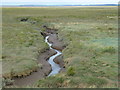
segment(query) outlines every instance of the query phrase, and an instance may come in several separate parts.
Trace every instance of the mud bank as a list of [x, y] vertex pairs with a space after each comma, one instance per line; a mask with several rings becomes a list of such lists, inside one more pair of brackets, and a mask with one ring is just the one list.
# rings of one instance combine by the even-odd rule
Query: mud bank
[[[43, 65], [41, 66], [43, 67], [36, 68], [38, 69], [34, 72], [30, 73], [30, 75], [19, 77], [14, 77], [13, 79], [14, 81], [13, 86], [24, 87], [30, 85], [30, 86], [34, 85], [34, 83], [41, 79], [45, 78], [46, 77], [51, 73], [52, 69], [51, 65], [49, 64], [51, 63], [48, 63], [49, 58], [57, 53], [55, 50], [52, 50], [55, 49], [62, 52], [62, 51], [65, 47], [63, 43], [59, 40], [57, 30], [48, 28], [45, 26], [44, 25], [45, 31], [43, 32], [41, 32], [41, 36], [42, 34], [45, 39], [47, 35], [48, 36], [49, 36], [48, 42], [53, 44], [52, 45], [51, 47], [54, 48], [52, 49], [47, 49], [38, 56], [38, 63]], [[55, 58], [53, 61], [60, 66], [61, 70], [59, 71], [63, 71], [65, 69], [63, 59], [63, 55], [60, 55], [56, 57]]]
[[14, 78], [14, 82], [15, 81], [13, 85], [16, 86], [22, 87], [21, 86], [23, 87], [28, 85], [32, 85], [37, 81], [41, 79], [46, 77], [51, 71], [51, 67], [47, 60], [50, 59], [48, 58], [55, 54], [57, 53], [53, 50], [49, 50], [51, 49], [47, 50], [43, 53], [39, 55], [38, 60], [39, 63], [42, 64], [42, 67], [38, 68], [36, 72], [32, 72], [31, 75], [24, 77], [18, 78]]
[[[41, 33], [44, 37], [44, 39], [47, 35], [48, 37], [49, 35], [48, 42], [52, 44], [51, 47], [52, 48], [61, 52], [62, 52], [62, 50], [66, 47], [62, 41], [60, 40], [59, 40], [58, 36], [57, 29], [52, 29], [48, 28], [45, 26], [44, 25], [45, 30], [46, 31]], [[54, 59], [54, 62], [60, 65], [61, 69], [61, 70], [65, 68], [63, 59], [63, 55], [62, 54], [58, 56]]]

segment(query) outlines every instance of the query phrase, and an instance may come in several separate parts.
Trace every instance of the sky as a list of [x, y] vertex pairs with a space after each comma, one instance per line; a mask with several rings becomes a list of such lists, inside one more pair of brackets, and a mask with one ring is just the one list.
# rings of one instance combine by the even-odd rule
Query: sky
[[66, 4], [73, 5], [76, 4], [74, 5], [80, 4], [84, 4], [82, 5], [87, 4], [117, 4], [120, 0], [2, 0], [2, 3], [0, 4], [5, 5], [65, 5]]

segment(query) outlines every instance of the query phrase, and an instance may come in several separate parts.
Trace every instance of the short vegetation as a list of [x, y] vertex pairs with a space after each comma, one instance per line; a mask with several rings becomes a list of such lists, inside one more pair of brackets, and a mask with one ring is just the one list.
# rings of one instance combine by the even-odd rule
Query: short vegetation
[[29, 21], [22, 21], [19, 19], [25, 18], [26, 14], [25, 15], [23, 10], [23, 12], [13, 8], [4, 8], [3, 11], [3, 22], [2, 39], [3, 37], [2, 42], [2, 59], [3, 73], [3, 77], [8, 78], [13, 78], [11, 77], [16, 76], [20, 77], [29, 75], [30, 73], [34, 71], [39, 67], [42, 65], [38, 64], [38, 63], [37, 59], [39, 54], [48, 47], [46, 43], [45, 44], [44, 39], [40, 33], [40, 28], [39, 28], [30, 22], [34, 22], [36, 18], [32, 18], [32, 17], [27, 20]]
[[[118, 65], [118, 44], [117, 46], [118, 41], [117, 32], [118, 34], [117, 27], [117, 7], [100, 7], [92, 8], [88, 7], [84, 8], [82, 7], [80, 8], [4, 8], [3, 11], [4, 16], [3, 17], [3, 66], [4, 74], [11, 72], [11, 68], [15, 73], [19, 73], [26, 70], [30, 70], [35, 67], [38, 66], [36, 62], [36, 56], [38, 55], [37, 50], [41, 50], [47, 47], [42, 37], [39, 33], [40, 32], [34, 28], [40, 28], [41, 25], [45, 24], [50, 27], [58, 29], [59, 37], [64, 43], [67, 47], [63, 51], [66, 72], [61, 72], [60, 74], [42, 79], [35, 83], [34, 87], [41, 87], [58, 88], [62, 87], [85, 88], [106, 88], [117, 87]], [[20, 22], [18, 18], [22, 17], [30, 17], [30, 22]], [[36, 22], [31, 23], [31, 20]]]

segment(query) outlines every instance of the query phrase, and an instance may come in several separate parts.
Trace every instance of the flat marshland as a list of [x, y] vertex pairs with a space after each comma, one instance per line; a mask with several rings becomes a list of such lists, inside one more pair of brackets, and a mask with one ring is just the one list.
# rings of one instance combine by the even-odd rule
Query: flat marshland
[[[118, 77], [118, 35], [117, 11], [117, 7], [93, 7], [61, 8], [50, 8], [3, 8], [3, 21], [2, 26], [3, 24], [2, 37], [2, 53], [3, 73], [3, 77], [10, 78], [14, 76], [23, 76], [33, 71], [42, 66], [41, 64], [38, 64], [37, 59], [38, 55], [45, 49], [49, 47], [44, 41], [44, 39], [39, 30], [44, 30], [43, 25], [47, 25], [48, 27], [58, 29], [58, 33], [59, 37], [67, 46], [62, 52], [64, 56], [63, 59], [65, 63], [65, 72], [62, 72], [54, 76], [48, 77], [39, 81], [35, 83], [34, 87], [47, 87], [54, 88], [63, 87], [86, 88], [106, 88], [117, 87]], [[22, 18], [27, 18], [27, 21], [21, 21]]]

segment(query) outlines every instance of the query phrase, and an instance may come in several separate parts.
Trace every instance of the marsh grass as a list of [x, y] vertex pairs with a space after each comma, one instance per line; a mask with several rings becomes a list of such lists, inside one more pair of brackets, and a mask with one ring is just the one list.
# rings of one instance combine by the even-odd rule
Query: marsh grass
[[[117, 27], [117, 9], [115, 8], [73, 8], [68, 9], [60, 9], [59, 15], [57, 15], [53, 18], [48, 17], [48, 21], [52, 22], [48, 25], [51, 27], [55, 27], [59, 29], [59, 38], [63, 38], [63, 42], [67, 45], [68, 45], [63, 51], [64, 59], [67, 72], [63, 73], [69, 76], [64, 76], [65, 80], [63, 84], [62, 82], [63, 87], [73, 87], [92, 88], [111, 87], [117, 87], [117, 71], [118, 63], [117, 65], [118, 59], [117, 60], [118, 55], [117, 52], [118, 44], [117, 46], [118, 41], [117, 32], [118, 34]], [[45, 83], [50, 80], [48, 79], [47, 78]], [[59, 76], [57, 75], [54, 77], [56, 78]], [[75, 74], [74, 72], [73, 67], [75, 70]], [[108, 17], [113, 17], [115, 18], [110, 18]], [[42, 86], [45, 87], [45, 84]], [[47, 21], [47, 17], [45, 20]], [[70, 74], [73, 73], [74, 73], [74, 74]]]
[[[2, 33], [3, 41], [2, 40], [3, 44], [2, 51], [3, 74], [4, 77], [11, 78], [11, 76], [10, 74], [12, 69], [14, 71], [14, 75], [12, 76], [20, 76], [25, 75], [25, 76], [39, 67], [41, 65], [38, 65], [37, 58], [40, 52], [48, 47], [47, 44], [46, 45], [43, 38], [40, 34], [40, 32], [39, 30], [35, 30], [35, 27], [37, 27], [37, 24], [34, 25], [29, 22], [36, 21], [36, 22], [41, 21], [39, 18], [27, 16], [22, 12], [18, 14], [17, 15], [16, 9], [12, 11], [10, 10], [12, 9], [6, 8], [8, 9], [3, 9], [3, 29]], [[28, 18], [28, 21], [24, 22], [21, 22], [20, 19], [22, 18]], [[40, 22], [39, 24], [41, 24]], [[19, 15], [21, 16], [18, 16]]]
[[116, 49], [113, 47], [105, 47], [103, 50], [103, 52], [111, 53], [112, 54], [116, 52]]
[[69, 76], [73, 76], [75, 73], [75, 69], [73, 67], [69, 67], [67, 71], [67, 75]]
[[[117, 46], [118, 41], [117, 32], [118, 34], [117, 27], [117, 8], [115, 7], [105, 7], [92, 8], [89, 7], [85, 8], [21, 8], [10, 8], [5, 8], [3, 9], [3, 13], [5, 16], [3, 18], [3, 52], [3, 63], [5, 59], [7, 60], [4, 66], [4, 70], [6, 71], [10, 69], [6, 68], [12, 66], [7, 63], [14, 61], [16, 65], [13, 67], [16, 67], [17, 63], [23, 64], [22, 61], [26, 61], [26, 65], [30, 66], [32, 65], [27, 62], [29, 60], [33, 62], [34, 62], [33, 58], [35, 54], [36, 55], [35, 51], [39, 49], [40, 51], [45, 46], [46, 46], [43, 41], [43, 38], [39, 35], [37, 30], [33, 30], [32, 28], [39, 28], [44, 24], [45, 24], [49, 27], [55, 28], [58, 29], [59, 37], [67, 46], [63, 51], [65, 66], [67, 71], [63, 73], [61, 73], [55, 76], [49, 77], [45, 79], [38, 81], [35, 87], [48, 87], [53, 88], [51, 87], [59, 88], [57, 87], [89, 88], [93, 88], [100, 87], [98, 88], [113, 87], [117, 87], [118, 57], [117, 59], [118, 55], [117, 51], [118, 45]], [[25, 22], [19, 23], [17, 18], [21, 18], [19, 17], [29, 17], [30, 22]], [[31, 20], [35, 21], [38, 20], [36, 24], [31, 25]], [[14, 56], [19, 56], [19, 58], [10, 58]], [[20, 52], [22, 45], [24, 50]], [[29, 53], [27, 55], [25, 48], [27, 49]], [[75, 69], [75, 72], [73, 76], [70, 75], [74, 72]], [[16, 60], [21, 57], [22, 56], [21, 60]], [[14, 47], [18, 47], [19, 46], [18, 50]], [[31, 55], [30, 58], [28, 58], [28, 55]], [[70, 67], [75, 68], [73, 69], [69, 69]], [[31, 51], [32, 49], [34, 52], [33, 54]], [[36, 64], [33, 64], [33, 66], [36, 66]], [[68, 71], [70, 74], [68, 75], [67, 76]], [[25, 33], [20, 33], [21, 31]], [[16, 53], [11, 53], [11, 52], [15, 52]], [[27, 39], [26, 41], [26, 37], [27, 35]], [[8, 14], [9, 17], [7, 17]], [[20, 28], [17, 27], [19, 26]], [[26, 33], [29, 32], [31, 33]], [[14, 38], [12, 37], [15, 36]], [[24, 37], [23, 39], [21, 38]], [[15, 48], [14, 50], [12, 49]], [[17, 51], [17, 55], [16, 54]]]

